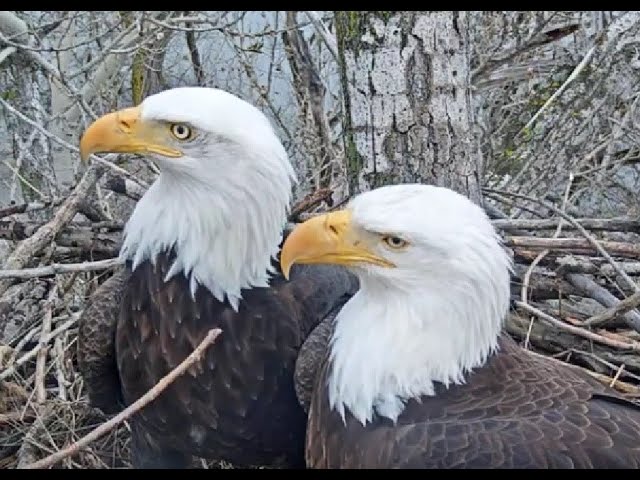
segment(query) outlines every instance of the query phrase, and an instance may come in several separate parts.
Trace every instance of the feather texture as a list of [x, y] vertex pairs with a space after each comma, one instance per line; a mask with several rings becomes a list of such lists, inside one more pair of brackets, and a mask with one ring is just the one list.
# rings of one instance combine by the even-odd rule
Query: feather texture
[[118, 411], [122, 406], [122, 398], [114, 351], [116, 327], [125, 285], [129, 277], [129, 272], [123, 267], [119, 267], [116, 272], [97, 288], [91, 296], [85, 309], [80, 317], [77, 348], [79, 369], [84, 381], [85, 387], [91, 404], [108, 414]]
[[103, 313], [117, 311], [117, 302], [121, 302], [115, 337], [115, 351], [107, 351], [114, 343], [94, 335], [83, 339], [84, 358], [93, 350], [88, 345], [104, 344], [95, 357], [98, 361], [85, 363], [83, 373], [89, 382], [92, 402], [104, 405], [99, 392], [114, 388], [113, 379], [119, 379], [125, 404], [134, 402], [187, 356], [200, 342], [210, 328], [221, 327], [222, 333], [201, 362], [175, 381], [164, 393], [134, 417], [134, 465], [138, 467], [165, 467], [162, 457], [185, 462], [188, 455], [227, 460], [237, 465], [279, 465], [302, 467], [306, 416], [296, 397], [293, 376], [295, 362], [300, 346], [313, 328], [357, 289], [357, 279], [341, 268], [322, 266], [296, 268], [288, 282], [279, 275], [274, 277], [269, 287], [244, 290], [238, 313], [226, 302], [221, 302], [204, 288], [199, 288], [192, 300], [185, 275], [179, 274], [164, 282], [173, 257], [172, 253], [157, 256], [155, 266], [146, 260], [122, 283], [114, 284], [109, 298], [104, 298], [93, 312], [104, 312], [89, 319], [86, 312], [82, 322], [85, 332], [108, 331], [115, 317]]
[[385, 418], [376, 416], [372, 422], [364, 426], [349, 413], [345, 414], [346, 425], [339, 414], [330, 408], [326, 386], [328, 379], [328, 363], [323, 363], [317, 382], [318, 391], [312, 400], [306, 447], [306, 462], [311, 468], [640, 468], [640, 407], [575, 369], [524, 351], [507, 337], [501, 337], [499, 351], [490, 357], [486, 364], [469, 375], [467, 383], [446, 388], [440, 385], [435, 396], [426, 396], [408, 401], [396, 424]]

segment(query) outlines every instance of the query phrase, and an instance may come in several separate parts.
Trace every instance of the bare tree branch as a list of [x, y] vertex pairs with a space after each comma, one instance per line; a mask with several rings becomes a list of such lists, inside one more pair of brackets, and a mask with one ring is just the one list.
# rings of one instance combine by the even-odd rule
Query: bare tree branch
[[30, 278], [48, 276], [59, 274], [75, 272], [89, 272], [109, 269], [122, 263], [118, 258], [113, 258], [92, 262], [87, 262], [72, 264], [58, 264], [54, 263], [43, 267], [32, 268], [16, 270], [0, 270], [0, 279], [5, 278], [27, 279]]

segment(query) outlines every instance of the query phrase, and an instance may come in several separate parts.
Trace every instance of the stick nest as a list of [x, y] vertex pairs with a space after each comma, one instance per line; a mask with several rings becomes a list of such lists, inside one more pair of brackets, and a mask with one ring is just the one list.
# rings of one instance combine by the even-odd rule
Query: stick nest
[[[0, 274], [0, 469], [26, 466], [74, 443], [109, 418], [88, 405], [76, 359], [77, 322], [88, 298], [98, 285], [111, 275], [112, 267], [104, 261], [114, 257], [119, 247], [122, 224], [111, 220], [56, 214], [59, 209], [69, 208], [69, 201], [53, 206], [49, 215], [39, 215], [36, 220], [17, 209], [0, 211], [0, 239], [11, 240], [15, 251], [21, 252], [20, 261], [5, 261]], [[570, 217], [561, 208], [503, 192], [487, 192], [487, 210], [516, 262], [512, 282], [513, 307], [504, 329], [525, 348], [580, 367], [588, 374], [635, 400], [640, 400], [640, 313], [635, 309], [640, 303], [640, 290], [636, 285], [640, 271], [640, 220], [626, 217], [603, 219]], [[55, 464], [53, 468], [130, 468], [130, 429], [125, 421], [78, 453]], [[308, 217], [310, 211], [318, 206], [318, 200], [312, 196], [299, 203], [291, 220], [298, 221]], [[234, 468], [226, 463], [195, 458], [193, 468]], [[32, 241], [44, 227], [54, 241]], [[52, 264], [64, 264], [62, 268], [50, 269]], [[67, 268], [69, 262], [85, 266]], [[97, 261], [94, 268], [86, 267]]]

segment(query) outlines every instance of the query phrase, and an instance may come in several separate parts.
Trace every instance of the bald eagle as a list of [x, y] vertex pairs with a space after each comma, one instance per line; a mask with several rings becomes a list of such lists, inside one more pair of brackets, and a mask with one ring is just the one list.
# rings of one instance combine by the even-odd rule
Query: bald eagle
[[293, 378], [295, 359], [302, 342], [315, 325], [343, 303], [357, 289], [357, 279], [341, 267], [303, 267], [292, 273], [292, 282], [285, 281], [278, 269], [278, 254], [283, 237], [295, 175], [287, 155], [267, 118], [256, 107], [225, 91], [207, 88], [176, 88], [148, 97], [138, 106], [106, 114], [88, 127], [80, 141], [82, 159], [95, 152], [124, 152], [150, 155], [162, 171], [136, 206], [126, 225], [120, 256], [125, 266], [97, 289], [80, 321], [78, 356], [90, 403], [110, 413], [137, 400], [191, 353], [211, 328], [218, 327], [223, 331], [198, 365], [177, 380], [132, 419], [132, 464], [138, 468], [187, 468], [192, 455], [228, 461], [238, 466], [264, 465], [304, 467], [305, 413], [297, 401]]
[[[306, 448], [307, 467], [315, 468], [638, 468], [640, 464], [640, 407], [576, 369], [522, 349], [500, 331], [509, 309], [511, 261], [483, 210], [464, 196], [444, 188], [422, 185], [393, 185], [356, 196], [345, 209], [312, 218], [296, 227], [286, 240], [281, 253], [281, 267], [286, 276], [293, 264], [337, 264], [346, 266], [359, 277], [360, 289], [339, 311], [328, 334], [321, 334], [327, 339], [310, 401]], [[320, 350], [304, 347], [297, 362], [310, 371], [310, 356]]]

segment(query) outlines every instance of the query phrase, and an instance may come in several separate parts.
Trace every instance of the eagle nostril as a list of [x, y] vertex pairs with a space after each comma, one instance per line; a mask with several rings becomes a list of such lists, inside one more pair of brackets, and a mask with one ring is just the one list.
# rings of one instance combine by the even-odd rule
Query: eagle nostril
[[129, 116], [119, 116], [117, 120], [119, 126], [122, 131], [129, 133], [133, 128], [136, 122], [136, 119], [130, 118], [127, 117]]

